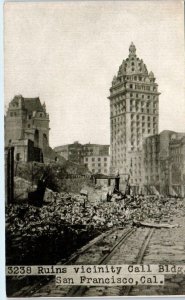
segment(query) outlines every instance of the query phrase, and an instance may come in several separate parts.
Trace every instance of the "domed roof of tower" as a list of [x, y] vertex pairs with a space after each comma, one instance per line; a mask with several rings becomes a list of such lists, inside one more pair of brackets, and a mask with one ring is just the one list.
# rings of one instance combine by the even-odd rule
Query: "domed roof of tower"
[[136, 52], [136, 48], [134, 44], [133, 43], [132, 41], [131, 44], [129, 48], [129, 53], [131, 54], [135, 54]]
[[117, 79], [116, 74], [113, 78], [112, 83], [114, 86], [116, 83]]
[[154, 73], [151, 71], [149, 74], [149, 78], [154, 78]]

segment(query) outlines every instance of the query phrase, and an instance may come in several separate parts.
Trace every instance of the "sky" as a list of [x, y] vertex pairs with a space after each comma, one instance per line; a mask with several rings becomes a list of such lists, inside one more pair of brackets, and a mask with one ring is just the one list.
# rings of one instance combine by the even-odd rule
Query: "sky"
[[110, 144], [110, 113], [108, 97], [112, 79], [123, 60], [127, 58], [129, 45], [133, 41], [137, 50], [137, 56], [143, 59], [149, 71], [153, 71], [161, 93], [159, 100], [159, 130], [185, 131], [184, 70], [184, 26], [183, 1], [179, 0], [165, 1], [99, 1], [39, 2], [23, 3], [17, 2], [5, 4], [4, 13], [5, 85], [4, 89], [5, 95], [5, 111], [14, 95], [21, 94], [25, 97], [40, 97], [41, 102], [45, 102], [50, 118], [50, 143], [52, 147], [73, 142]]

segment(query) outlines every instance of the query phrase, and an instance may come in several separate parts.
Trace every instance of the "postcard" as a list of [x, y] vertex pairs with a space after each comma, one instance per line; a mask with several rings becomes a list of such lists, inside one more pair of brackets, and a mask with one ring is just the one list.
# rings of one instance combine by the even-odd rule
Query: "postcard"
[[5, 141], [4, 145], [5, 179], [6, 277], [6, 295], [11, 298], [44, 297], [160, 296], [185, 295], [185, 153], [184, 42], [184, 2], [179, 0], [161, 1], [89, 1], [5, 2], [4, 7], [4, 115]]

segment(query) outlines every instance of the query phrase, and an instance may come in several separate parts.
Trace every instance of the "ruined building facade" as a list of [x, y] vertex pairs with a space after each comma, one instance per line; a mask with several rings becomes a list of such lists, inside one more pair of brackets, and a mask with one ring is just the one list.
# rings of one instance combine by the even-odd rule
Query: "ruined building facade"
[[43, 153], [49, 146], [49, 116], [46, 110], [46, 105], [41, 103], [39, 98], [24, 98], [21, 94], [13, 98], [9, 105], [5, 118], [5, 147], [13, 146], [14, 150], [15, 160], [22, 161], [43, 161]]
[[129, 56], [123, 61], [118, 70], [117, 76], [114, 76], [110, 90], [109, 101], [110, 99], [110, 116], [111, 138], [111, 173], [119, 172], [122, 181], [125, 181], [126, 176], [130, 177], [130, 184], [137, 193], [143, 182], [143, 170], [144, 166], [143, 163], [142, 148], [143, 138], [147, 136], [157, 134], [158, 130], [159, 104], [159, 96], [158, 87], [153, 72], [148, 72], [147, 68], [142, 59], [138, 58], [136, 54], [136, 47], [132, 42], [129, 48]]
[[143, 147], [144, 166], [145, 172], [145, 179], [144, 186], [148, 194], [156, 193], [157, 192], [164, 195], [180, 196], [185, 197], [185, 133], [171, 131], [169, 130], [164, 130], [159, 134], [148, 137], [144, 140]]
[[110, 146], [109, 145], [105, 145], [93, 144], [88, 143], [88, 144], [83, 145], [83, 157], [84, 163], [93, 174], [101, 174], [108, 175], [109, 173], [110, 163], [110, 159], [109, 150]]

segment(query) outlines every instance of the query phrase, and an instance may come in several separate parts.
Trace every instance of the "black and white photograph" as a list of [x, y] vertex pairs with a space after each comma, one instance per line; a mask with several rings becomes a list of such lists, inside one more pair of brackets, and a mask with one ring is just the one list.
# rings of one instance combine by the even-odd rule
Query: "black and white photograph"
[[185, 95], [184, 34], [184, 2], [180, 0], [139, 1], [113, 1], [79, 1], [5, 2], [4, 7], [4, 140], [5, 200], [6, 295], [11, 298], [44, 297], [163, 296], [185, 295]]

